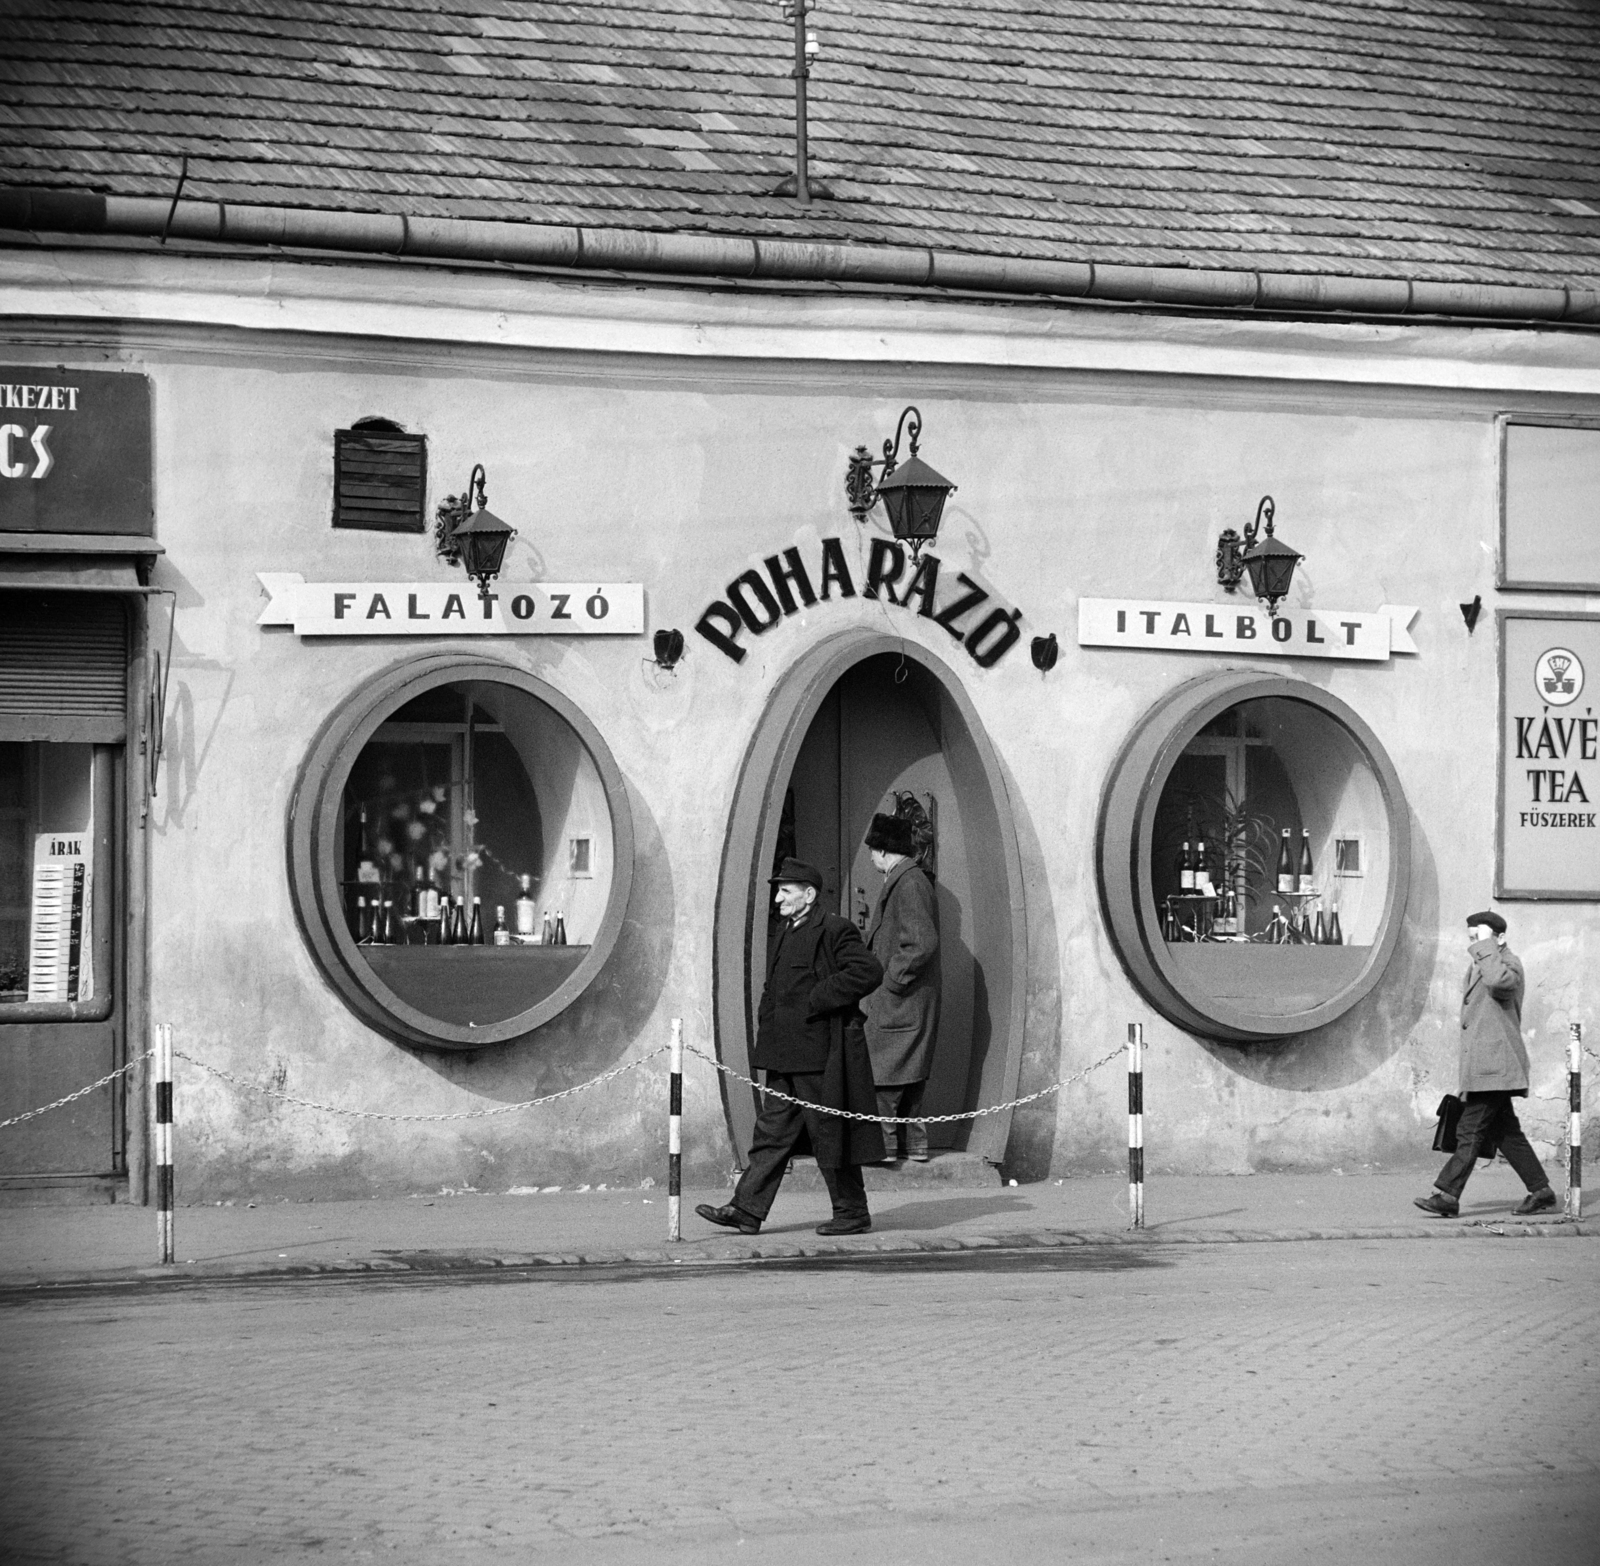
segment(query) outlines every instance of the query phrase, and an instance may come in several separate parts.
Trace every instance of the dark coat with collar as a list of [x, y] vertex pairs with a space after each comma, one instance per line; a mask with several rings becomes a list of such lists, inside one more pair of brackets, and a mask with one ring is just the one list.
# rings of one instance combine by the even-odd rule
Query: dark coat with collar
[[1461, 1021], [1458, 1091], [1463, 1096], [1470, 1092], [1497, 1091], [1526, 1096], [1529, 1084], [1529, 1058], [1521, 1034], [1520, 1019], [1526, 979], [1519, 959], [1493, 938], [1476, 942], [1469, 948], [1472, 961], [1464, 980]]
[[[753, 1066], [771, 1072], [815, 1077], [804, 1096], [819, 1104], [871, 1115], [877, 1113], [875, 1089], [858, 1002], [881, 982], [882, 969], [850, 921], [814, 906], [800, 926], [785, 924], [769, 946], [767, 979], [758, 1010]], [[880, 1126], [807, 1112], [806, 1119], [813, 1151], [821, 1167], [877, 1162], [885, 1155]]]
[[867, 944], [884, 969], [882, 984], [863, 1002], [867, 1043], [877, 1084], [882, 1087], [905, 1085], [928, 1079], [939, 1028], [941, 989], [937, 903], [934, 885], [921, 866], [906, 858], [888, 871], [867, 930]]

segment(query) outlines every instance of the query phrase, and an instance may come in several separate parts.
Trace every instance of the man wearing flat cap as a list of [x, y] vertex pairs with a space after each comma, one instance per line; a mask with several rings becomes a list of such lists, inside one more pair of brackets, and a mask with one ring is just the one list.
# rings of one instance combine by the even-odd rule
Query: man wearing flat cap
[[879, 813], [873, 817], [864, 842], [884, 879], [866, 932], [867, 945], [884, 969], [882, 984], [864, 1002], [867, 1044], [877, 1088], [878, 1113], [885, 1117], [910, 1118], [906, 1126], [883, 1126], [887, 1159], [896, 1158], [900, 1132], [904, 1130], [907, 1156], [918, 1162], [929, 1158], [928, 1127], [914, 1118], [922, 1105], [938, 1033], [940, 1002], [939, 931], [935, 888], [919, 860], [912, 822], [904, 817]]
[[1529, 1061], [1521, 1033], [1521, 1011], [1526, 979], [1520, 960], [1506, 947], [1506, 921], [1494, 911], [1481, 911], [1468, 916], [1470, 967], [1465, 979], [1461, 1016], [1458, 1095], [1464, 1102], [1456, 1130], [1457, 1146], [1428, 1196], [1415, 1199], [1415, 1206], [1442, 1217], [1457, 1217], [1460, 1199], [1477, 1157], [1491, 1157], [1498, 1146], [1529, 1192], [1514, 1212], [1523, 1216], [1553, 1209], [1557, 1202], [1541, 1164], [1522, 1131], [1511, 1100], [1528, 1095]]
[[834, 1216], [816, 1232], [827, 1235], [861, 1233], [872, 1228], [860, 1164], [883, 1160], [883, 1140], [878, 1124], [820, 1113], [808, 1105], [875, 1114], [875, 1092], [858, 1003], [879, 984], [883, 971], [852, 923], [817, 906], [823, 883], [820, 870], [796, 858], [786, 858], [772, 880], [781, 928], [770, 944], [766, 983], [759, 1006], [752, 1064], [765, 1072], [766, 1085], [802, 1103], [762, 1095], [747, 1165], [727, 1206], [698, 1205], [695, 1211], [707, 1221], [748, 1234], [758, 1233], [770, 1210], [791, 1157], [809, 1142], [829, 1192]]

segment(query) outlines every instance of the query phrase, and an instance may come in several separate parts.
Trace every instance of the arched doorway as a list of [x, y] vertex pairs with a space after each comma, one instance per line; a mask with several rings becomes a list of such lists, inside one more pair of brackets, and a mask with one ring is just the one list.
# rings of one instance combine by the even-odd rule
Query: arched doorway
[[[933, 800], [939, 827], [939, 896], [945, 973], [941, 1033], [926, 1111], [946, 1114], [1014, 1097], [1023, 1052], [1026, 925], [1020, 858], [1003, 775], [974, 709], [952, 670], [924, 648], [881, 633], [853, 630], [814, 649], [779, 683], [757, 726], [738, 778], [719, 880], [714, 968], [717, 1045], [721, 1060], [744, 1074], [765, 970], [771, 866], [791, 832], [796, 850], [824, 870], [827, 907], [857, 919], [880, 882], [860, 846], [868, 821], [897, 787]], [[1002, 1114], [935, 1130], [934, 1145], [966, 1149], [997, 1163], [1004, 1157], [1011, 1116]], [[754, 1122], [754, 1095], [725, 1079], [725, 1100], [734, 1147], [742, 1162]]]

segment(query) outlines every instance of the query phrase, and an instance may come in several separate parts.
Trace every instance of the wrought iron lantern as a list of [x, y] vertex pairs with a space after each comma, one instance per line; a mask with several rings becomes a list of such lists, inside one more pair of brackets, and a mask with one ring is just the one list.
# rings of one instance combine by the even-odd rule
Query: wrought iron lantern
[[[881, 498], [894, 536], [911, 547], [914, 560], [919, 557], [921, 547], [936, 540], [946, 499], [957, 487], [917, 456], [922, 423], [919, 410], [909, 405], [900, 417], [893, 441], [884, 440], [882, 460], [872, 459], [866, 446], [858, 446], [850, 458], [846, 476], [846, 491], [850, 512], [860, 524]], [[910, 456], [903, 466], [898, 462], [902, 434], [909, 436]], [[883, 467], [883, 477], [874, 486], [872, 472], [875, 466]]]
[[[436, 552], [449, 563], [461, 565], [478, 586], [480, 600], [487, 606], [490, 601], [489, 585], [500, 573], [508, 544], [516, 535], [516, 530], [486, 508], [486, 473], [482, 464], [473, 468], [466, 491], [460, 496], [449, 496], [437, 507]], [[471, 509], [475, 494], [477, 510]]]
[[1296, 564], [1305, 557], [1274, 537], [1275, 504], [1269, 494], [1260, 500], [1255, 520], [1246, 527], [1242, 540], [1237, 531], [1228, 528], [1219, 536], [1216, 555], [1219, 584], [1230, 592], [1235, 591], [1242, 576], [1248, 571], [1253, 593], [1266, 604], [1269, 613], [1275, 613], [1278, 604], [1289, 591]]

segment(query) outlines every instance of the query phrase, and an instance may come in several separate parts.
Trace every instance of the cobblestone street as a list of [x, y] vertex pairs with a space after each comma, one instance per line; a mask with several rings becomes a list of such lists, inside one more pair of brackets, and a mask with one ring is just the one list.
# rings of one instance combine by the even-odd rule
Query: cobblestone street
[[1588, 1241], [1484, 1241], [1480, 1243], [1364, 1242], [1081, 1249], [1022, 1257], [978, 1253], [863, 1263], [622, 1270], [566, 1268], [559, 1277], [202, 1285], [159, 1293], [137, 1287], [6, 1301], [0, 1319], [8, 1395], [1, 1482], [6, 1561], [100, 1563], [507, 1560], [732, 1561], [1093, 1560], [1593, 1562], [1600, 1511], [1600, 1248]]

